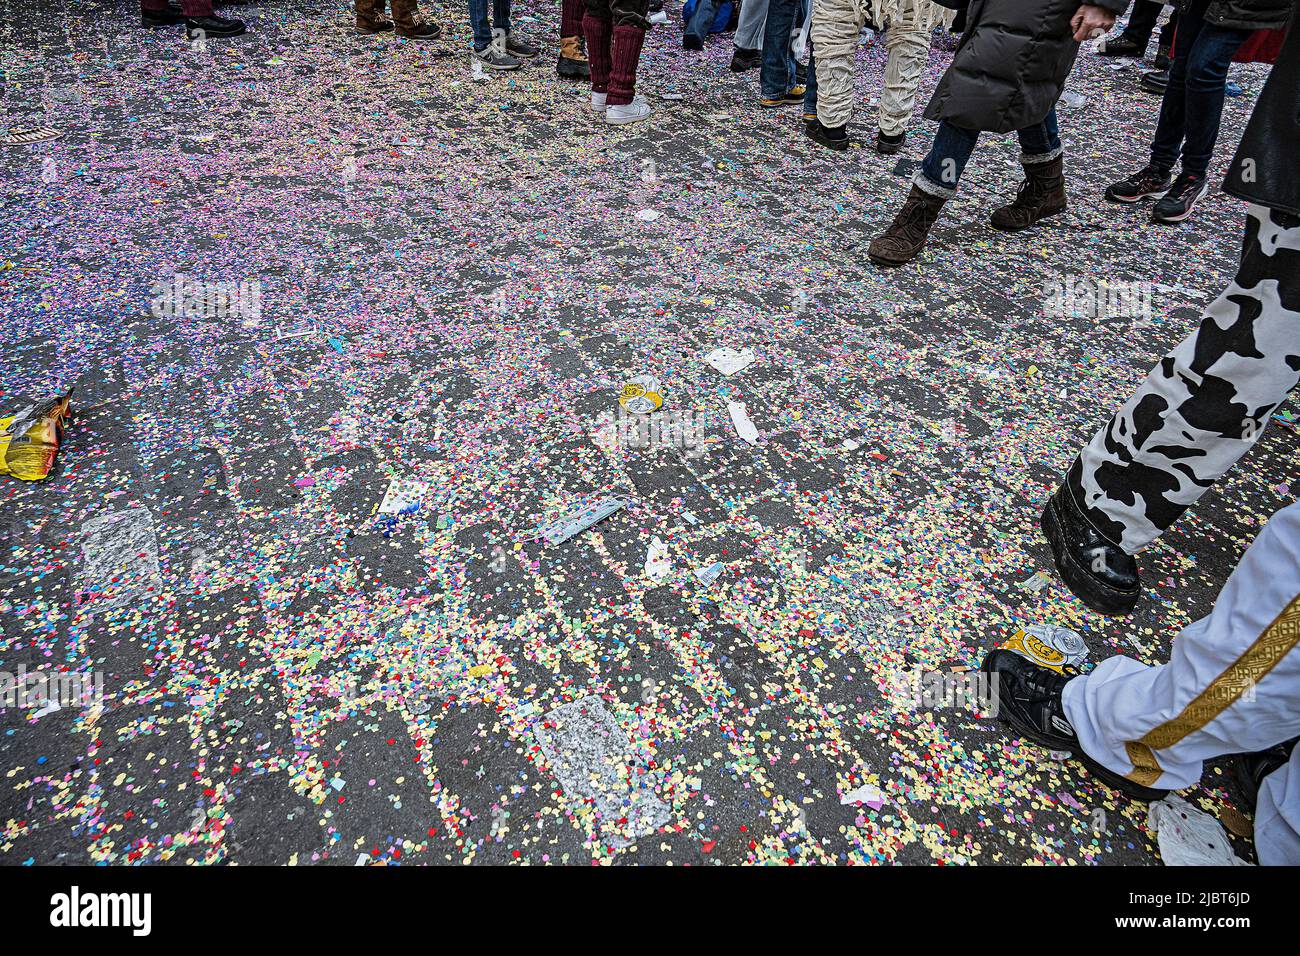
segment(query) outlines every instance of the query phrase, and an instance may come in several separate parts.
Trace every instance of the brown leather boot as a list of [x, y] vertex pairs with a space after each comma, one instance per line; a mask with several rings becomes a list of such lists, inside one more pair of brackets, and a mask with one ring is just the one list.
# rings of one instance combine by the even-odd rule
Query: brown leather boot
[[557, 63], [557, 72], [560, 76], [569, 78], [590, 79], [590, 68], [588, 59], [583, 48], [583, 37], [579, 36], [561, 37], [559, 57]]
[[871, 242], [868, 251], [869, 258], [878, 265], [887, 267], [900, 266], [915, 257], [923, 247], [928, 234], [947, 199], [935, 196], [913, 185], [907, 199], [889, 227]]
[[1016, 199], [1010, 204], [994, 211], [990, 218], [991, 226], [1002, 230], [1015, 231], [1024, 229], [1047, 217], [1060, 213], [1068, 207], [1063, 172], [1063, 157], [1059, 156], [1047, 162], [1024, 165], [1026, 178], [1020, 185]]
[[356, 16], [355, 29], [358, 34], [370, 35], [393, 30], [393, 22], [384, 18], [385, 0], [356, 0], [355, 5]]

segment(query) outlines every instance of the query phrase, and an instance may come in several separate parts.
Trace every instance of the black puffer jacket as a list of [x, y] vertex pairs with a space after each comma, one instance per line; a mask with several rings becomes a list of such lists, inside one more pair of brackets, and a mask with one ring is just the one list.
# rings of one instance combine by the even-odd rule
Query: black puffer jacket
[[1297, 15], [1249, 120], [1244, 135], [1231, 164], [1223, 187], [1227, 192], [1274, 209], [1300, 216], [1300, 0], [1295, 0]]
[[[1006, 132], [1027, 127], [1043, 120], [1059, 98], [1080, 46], [1073, 38], [1069, 22], [1080, 6], [1080, 0], [972, 0], [968, 9], [967, 26], [960, 43], [924, 114], [930, 120], [946, 120], [959, 127], [992, 132]], [[1096, 0], [1094, 4], [1119, 14], [1128, 4], [1128, 0]]]
[[[1204, 15], [1205, 21], [1220, 27], [1249, 30], [1278, 28], [1286, 24], [1292, 9], [1292, 0], [1210, 0]], [[1205, 0], [1177, 0], [1176, 5], [1181, 13], [1196, 7], [1205, 7]]]

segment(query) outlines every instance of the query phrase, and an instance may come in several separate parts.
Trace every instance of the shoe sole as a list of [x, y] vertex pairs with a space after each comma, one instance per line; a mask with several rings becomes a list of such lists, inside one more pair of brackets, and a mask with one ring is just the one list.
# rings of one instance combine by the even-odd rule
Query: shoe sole
[[1125, 204], [1134, 204], [1139, 202], [1144, 199], [1151, 198], [1163, 197], [1168, 190], [1168, 186], [1159, 190], [1146, 192], [1130, 197], [1112, 194], [1109, 190], [1103, 195], [1109, 201]]
[[606, 112], [605, 121], [608, 125], [613, 125], [618, 126], [623, 125], [627, 125], [648, 120], [654, 114], [649, 114], [642, 116], [631, 117], [622, 119], [612, 118]]
[[1189, 218], [1201, 200], [1208, 193], [1208, 189], [1203, 191], [1194, 199], [1189, 207], [1181, 214], [1174, 216], [1158, 216], [1153, 208], [1151, 218], [1153, 222], [1173, 224], [1182, 222]]
[[885, 155], [895, 155], [901, 152], [904, 144], [901, 143], [896, 145], [882, 146], [878, 141], [875, 145], [875, 150], [878, 154]]
[[901, 261], [889, 260], [874, 256], [869, 253], [868, 257], [871, 262], [879, 267], [888, 268], [898, 268], [913, 260], [910, 259]]
[[1027, 230], [1049, 218], [1060, 214], [1066, 211], [1069, 206], [1063, 206], [1041, 214], [1038, 218], [1024, 225], [1001, 225], [990, 220], [990, 226], [1000, 231], [1011, 233]]
[[[1056, 513], [1057, 500], [1054, 494], [1040, 517], [1039, 525], [1050, 546], [1055, 567], [1070, 591], [1086, 606], [1099, 613], [1111, 616], [1123, 616], [1132, 612], [1141, 594], [1141, 588], [1131, 592], [1113, 588], [1099, 582], [1085, 570], [1076, 567], [1064, 545], [1060, 519]], [[1101, 592], [1100, 596], [1087, 593], [1083, 585]]]
[[497, 65], [481, 60], [476, 61], [485, 69], [503, 72], [515, 71], [522, 68], [522, 64], [512, 65]]
[[849, 146], [848, 141], [840, 142], [834, 142], [810, 133], [806, 133], [807, 137], [812, 141], [817, 144], [834, 151], [846, 151]]

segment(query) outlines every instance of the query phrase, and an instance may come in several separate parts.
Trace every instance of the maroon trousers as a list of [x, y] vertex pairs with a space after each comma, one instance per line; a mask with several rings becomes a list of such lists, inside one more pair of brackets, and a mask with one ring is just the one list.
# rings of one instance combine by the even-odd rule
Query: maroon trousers
[[649, 0], [586, 0], [586, 13], [581, 23], [586, 40], [593, 92], [607, 94], [607, 105], [626, 105], [632, 102], [640, 53], [649, 24], [646, 18]]
[[[187, 17], [212, 16], [214, 12], [212, 0], [180, 0], [182, 14]], [[152, 12], [168, 12], [170, 8], [165, 0], [141, 0], [141, 10]]]

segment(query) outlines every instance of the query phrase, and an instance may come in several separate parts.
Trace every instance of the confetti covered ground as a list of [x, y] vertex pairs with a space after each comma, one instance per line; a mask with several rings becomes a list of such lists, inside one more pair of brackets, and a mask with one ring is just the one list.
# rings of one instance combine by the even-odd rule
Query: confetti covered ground
[[[916, 706], [908, 675], [973, 665], [1022, 625], [1055, 623], [1081, 632], [1095, 661], [1115, 653], [1164, 661], [1175, 631], [1201, 615], [1266, 517], [1290, 500], [1297, 433], [1280, 425], [1142, 560], [1148, 595], [1130, 619], [1090, 614], [1060, 585], [1035, 525], [1040, 508], [1075, 451], [1232, 274], [1243, 206], [1214, 192], [1191, 223], [1168, 229], [1099, 199], [1103, 184], [1140, 166], [1160, 101], [1137, 91], [1138, 68], [1082, 54], [1060, 117], [1073, 207], [1052, 227], [1007, 237], [985, 221], [1018, 181], [1014, 138], [988, 135], [919, 262], [886, 274], [867, 262], [865, 244], [891, 217], [934, 131], [919, 115], [902, 156], [827, 152], [802, 137], [797, 111], [759, 111], [756, 74], [731, 74], [729, 34], [700, 54], [681, 50], [676, 2], [647, 40], [640, 85], [657, 113], [633, 128], [603, 127], [585, 106], [586, 89], [554, 76], [557, 4], [521, 3], [516, 25], [546, 47], [530, 70], [476, 81], [469, 68], [463, 6], [430, 7], [447, 34], [432, 45], [351, 35], [347, 4], [293, 0], [226, 9], [249, 20], [250, 34], [191, 51], [178, 30], [139, 31], [129, 3], [0, 1], [4, 109], [10, 129], [51, 126], [61, 139], [3, 148], [0, 278], [4, 408], [75, 385], [74, 414], [55, 472], [42, 484], [0, 483], [0, 667], [100, 674], [104, 695], [90, 707], [9, 708], [0, 713], [0, 861], [7, 863], [422, 864], [1159, 864], [1144, 810], [971, 709]], [[1048, 313], [1044, 288], [1082, 277], [1154, 287], [1151, 321]], [[658, 378], [665, 404], [650, 420], [685, 427], [630, 435], [618, 418], [620, 388], [638, 374]], [[625, 508], [559, 545], [536, 540], [537, 528], [610, 494]], [[1213, 764], [1188, 800], [1247, 833], [1226, 768]], [[1242, 128], [1264, 73], [1235, 67], [1217, 172]], [[855, 134], [869, 138], [885, 51], [864, 36]], [[204, 315], [186, 315], [174, 292], [232, 282]], [[703, 359], [717, 346], [754, 350], [753, 364], [725, 377]], [[743, 402], [760, 436], [741, 441], [727, 403]], [[952, 55], [945, 41], [932, 51], [922, 104]]]

